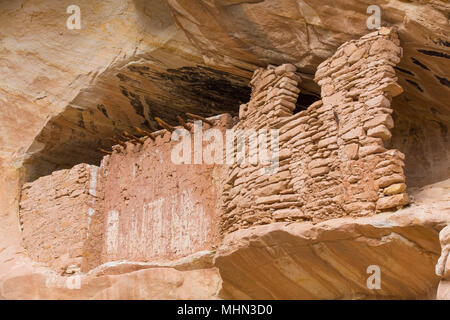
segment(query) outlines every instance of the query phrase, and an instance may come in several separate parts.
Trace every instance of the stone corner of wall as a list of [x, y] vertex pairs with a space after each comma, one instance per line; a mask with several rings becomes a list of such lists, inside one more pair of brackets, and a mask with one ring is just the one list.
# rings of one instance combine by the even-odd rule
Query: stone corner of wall
[[278, 221], [309, 220], [318, 221], [347, 215], [360, 216], [398, 209], [409, 203], [403, 170], [405, 157], [399, 150], [385, 148], [385, 143], [391, 138], [393, 125], [391, 99], [402, 92], [393, 67], [399, 62], [402, 54], [396, 29], [384, 27], [357, 40], [348, 41], [339, 48], [334, 55], [322, 63], [318, 68], [315, 79], [321, 87], [322, 99], [314, 103], [306, 109], [294, 114], [295, 104], [298, 97], [300, 80], [293, 65], [272, 66], [256, 69], [251, 81], [252, 94], [249, 102], [240, 106], [238, 129], [280, 128], [280, 169], [276, 175], [265, 178], [257, 174], [258, 167], [231, 165], [223, 194], [224, 204], [222, 216], [222, 231], [228, 232], [258, 224], [263, 224]]

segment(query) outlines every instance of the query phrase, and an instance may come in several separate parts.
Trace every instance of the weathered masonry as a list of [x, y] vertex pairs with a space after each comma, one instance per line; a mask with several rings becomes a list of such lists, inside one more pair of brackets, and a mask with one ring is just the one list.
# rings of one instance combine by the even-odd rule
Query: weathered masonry
[[321, 64], [316, 72], [316, 80], [321, 87], [322, 100], [314, 103], [306, 110], [293, 114], [299, 92], [298, 85], [301, 80], [295, 73], [295, 66], [287, 65], [256, 70], [250, 83], [252, 90], [250, 102], [241, 106], [240, 120], [236, 127], [241, 129], [280, 128], [279, 170], [277, 174], [271, 176], [259, 174], [259, 167], [248, 164], [228, 168], [223, 196], [224, 206], [222, 229], [228, 232], [255, 224], [262, 224], [278, 221], [309, 220], [318, 221], [345, 216], [362, 216], [389, 209], [394, 209], [408, 204], [403, 166], [404, 155], [396, 149], [389, 150], [384, 147], [384, 142], [390, 139], [393, 126], [391, 99], [403, 91], [397, 83], [393, 67], [399, 62], [402, 51], [396, 34], [389, 29], [380, 29], [382, 31], [369, 34], [356, 41], [350, 41], [339, 48], [335, 55]]
[[[23, 186], [20, 213], [25, 245], [32, 257], [60, 271], [81, 269], [87, 271], [105, 262], [120, 260], [147, 261], [154, 259], [165, 259], [178, 258], [209, 248], [217, 241], [219, 233], [219, 210], [217, 198], [220, 186], [221, 169], [214, 165], [178, 165], [171, 162], [171, 151], [176, 143], [171, 141], [171, 133], [165, 129], [156, 133], [153, 139], [148, 137], [141, 143], [128, 142], [115, 146], [112, 154], [104, 157], [100, 167], [82, 164], [71, 169], [56, 171], [50, 176], [45, 176]], [[231, 127], [232, 118], [226, 114], [208, 119], [221, 131]], [[204, 123], [205, 130], [211, 127]]]
[[[97, 183], [98, 167], [84, 164], [80, 164], [71, 169], [56, 171], [51, 175], [42, 177], [32, 183], [28, 183], [23, 186], [20, 205], [20, 216], [24, 245], [31, 257], [37, 261], [48, 263], [49, 266], [57, 270], [66, 269], [70, 266], [80, 266], [86, 256], [86, 247], [90, 232], [97, 223], [93, 221], [98, 204]], [[101, 244], [97, 242], [96, 246]]]
[[398, 208], [408, 204], [403, 166], [404, 155], [398, 150], [385, 148], [385, 142], [390, 140], [393, 126], [391, 100], [403, 91], [396, 81], [394, 67], [399, 61], [402, 53], [396, 33], [393, 29], [383, 28], [378, 31], [342, 45], [333, 56], [319, 66], [315, 79], [321, 87], [322, 100], [314, 103], [305, 110], [294, 113], [302, 82], [293, 65], [270, 66], [256, 70], [250, 83], [252, 90], [250, 101], [241, 106], [237, 123], [227, 114], [210, 118], [203, 128], [216, 127], [223, 132], [227, 129], [279, 129], [279, 168], [275, 174], [260, 174], [262, 165], [246, 163], [233, 165], [175, 164], [171, 162], [170, 153], [173, 147], [170, 130], [162, 130], [137, 142], [133, 140], [113, 147], [112, 154], [104, 157], [100, 167], [81, 164], [71, 169], [58, 171], [23, 186], [20, 212], [25, 246], [33, 258], [63, 272], [80, 268], [87, 270], [106, 262], [120, 260], [146, 261], [178, 258], [215, 246], [224, 234], [255, 225], [283, 221], [311, 220], [315, 222], [346, 216], [364, 216]]

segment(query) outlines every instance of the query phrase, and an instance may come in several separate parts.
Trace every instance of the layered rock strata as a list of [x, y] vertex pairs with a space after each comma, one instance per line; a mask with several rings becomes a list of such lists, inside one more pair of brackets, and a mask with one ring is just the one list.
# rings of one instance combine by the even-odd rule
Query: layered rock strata
[[[346, 43], [317, 69], [316, 80], [322, 87], [322, 100], [299, 112], [297, 101], [301, 79], [294, 66], [288, 64], [256, 70], [251, 82], [252, 95], [249, 103], [241, 106], [239, 121], [233, 129], [280, 129], [279, 166], [276, 175], [258, 175], [259, 167], [245, 164], [223, 167], [199, 164], [175, 166], [168, 155], [174, 144], [169, 141], [171, 129], [155, 133], [153, 137], [114, 146], [111, 155], [104, 158], [100, 167], [82, 165], [46, 176], [24, 186], [20, 213], [26, 252], [12, 247], [0, 251], [0, 298], [256, 298], [315, 298], [433, 298], [439, 278], [432, 272], [440, 251], [437, 233], [448, 221], [448, 204], [441, 200], [449, 193], [449, 186], [444, 183], [429, 190], [439, 201], [417, 205], [418, 196], [414, 204], [395, 213], [385, 213], [408, 204], [403, 167], [404, 155], [387, 146], [392, 134], [391, 98], [401, 92], [393, 69], [402, 52], [394, 29], [383, 28], [358, 40]], [[74, 255], [63, 250], [42, 252], [50, 248], [60, 249], [59, 243], [51, 237], [39, 238], [34, 226], [43, 226], [60, 236], [73, 235]], [[368, 265], [380, 265], [382, 272], [382, 291], [371, 291], [366, 284]], [[82, 277], [81, 289], [53, 288], [51, 279], [66, 281], [71, 274]], [[212, 119], [221, 131], [232, 127], [231, 118], [226, 115]], [[72, 216], [73, 226], [65, 225], [66, 202], [81, 210]], [[29, 198], [39, 200], [39, 215], [35, 214]], [[438, 297], [442, 297], [447, 275], [438, 273], [443, 278]], [[60, 182], [66, 179], [77, 182], [69, 187]], [[441, 241], [445, 250], [447, 243], [444, 236]], [[266, 279], [269, 272], [274, 279]]]

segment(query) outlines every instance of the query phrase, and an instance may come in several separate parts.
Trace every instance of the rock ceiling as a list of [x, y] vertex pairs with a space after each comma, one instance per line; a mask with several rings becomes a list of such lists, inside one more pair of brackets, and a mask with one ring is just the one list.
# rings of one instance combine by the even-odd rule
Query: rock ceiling
[[[206, 0], [126, 1], [110, 0], [99, 3], [80, 1], [82, 16], [82, 30], [66, 30], [65, 25], [67, 3], [51, 1], [43, 3], [15, 1], [1, 3], [0, 70], [9, 76], [1, 80], [2, 105], [9, 107], [0, 109], [0, 116], [5, 125], [1, 128], [2, 158], [14, 160], [18, 167], [24, 162], [33, 164], [29, 176], [37, 176], [81, 162], [97, 163], [101, 155], [96, 148], [109, 146], [113, 143], [106, 139], [119, 130], [131, 130], [133, 126], [155, 129], [155, 115], [174, 124], [176, 116], [188, 112], [206, 115], [237, 111], [239, 104], [248, 100], [249, 90], [247, 85], [252, 72], [256, 67], [289, 62], [295, 64], [304, 80], [301, 87], [303, 93], [319, 96], [319, 88], [312, 80], [317, 66], [332, 54], [344, 41], [357, 38], [368, 32], [366, 25], [368, 4], [362, 1], [288, 0], [241, 1], [237, 0]], [[445, 1], [393, 1], [374, 1], [381, 9], [382, 25], [397, 25], [404, 52], [396, 73], [405, 92], [394, 100], [398, 118], [408, 119], [398, 133], [413, 128], [425, 137], [432, 131], [439, 135], [440, 143], [448, 145], [450, 82], [450, 48], [449, 25], [450, 5]], [[430, 130], [422, 130], [422, 121], [428, 126]], [[20, 28], [21, 21], [29, 21]]]
[[[352, 298], [371, 297], [349, 270], [365, 267], [364, 261], [386, 261], [393, 266], [388, 272], [392, 282], [383, 295], [399, 297], [428, 297], [428, 289], [436, 286], [439, 278], [431, 273], [439, 253], [438, 232], [448, 221], [448, 201], [450, 174], [450, 35], [449, 31], [450, 3], [446, 0], [232, 0], [77, 0], [81, 13], [81, 30], [67, 30], [67, 11], [73, 0], [10, 0], [0, 2], [0, 110], [0, 183], [3, 188], [0, 194], [0, 298], [162, 298], [217, 298], [220, 290], [235, 298], [290, 298], [306, 292], [305, 297]], [[389, 148], [396, 148], [405, 153], [405, 172], [408, 186], [414, 198], [413, 204], [398, 215], [378, 215], [368, 220], [340, 220], [316, 225], [272, 224], [261, 229], [238, 233], [226, 238], [222, 246], [205, 254], [211, 262], [189, 256], [180, 263], [150, 265], [149, 269], [136, 272], [143, 265], [109, 265], [86, 276], [88, 285], [82, 293], [70, 290], [43, 288], [47, 269], [29, 258], [21, 244], [22, 233], [17, 222], [21, 183], [79, 163], [98, 163], [102, 155], [97, 149], [112, 146], [115, 133], [137, 127], [155, 130], [154, 116], [173, 124], [176, 116], [189, 112], [205, 116], [225, 112], [236, 113], [240, 103], [249, 101], [248, 83], [255, 68], [286, 63], [295, 64], [302, 78], [299, 106], [303, 108], [320, 96], [319, 87], [312, 81], [318, 65], [331, 56], [342, 43], [368, 33], [366, 9], [370, 5], [380, 5], [382, 26], [397, 26], [404, 56], [397, 67], [398, 82], [405, 91], [393, 100], [395, 126]], [[308, 284], [296, 275], [300, 269], [318, 279]], [[410, 265], [419, 266], [419, 277], [412, 275]], [[448, 251], [448, 239], [441, 236], [441, 247]], [[267, 281], [267, 273], [274, 274], [273, 281]], [[134, 286], [141, 290], [121, 290]], [[301, 244], [301, 251], [291, 250]], [[218, 267], [220, 272], [207, 268]], [[128, 273], [120, 277], [114, 273]]]

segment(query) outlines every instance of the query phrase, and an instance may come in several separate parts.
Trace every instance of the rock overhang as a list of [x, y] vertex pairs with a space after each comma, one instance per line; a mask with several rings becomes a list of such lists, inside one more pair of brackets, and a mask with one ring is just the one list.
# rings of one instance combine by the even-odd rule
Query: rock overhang
[[[450, 221], [443, 202], [442, 206], [431, 213], [423, 212], [427, 206], [415, 206], [403, 209], [395, 213], [385, 213], [375, 216], [352, 219], [341, 218], [313, 224], [309, 223], [286, 223], [282, 222], [239, 230], [229, 234], [225, 238], [215, 257], [214, 264], [221, 274], [225, 294], [234, 299], [428, 299], [435, 299], [439, 278], [432, 273], [440, 254], [439, 231]], [[367, 281], [371, 274], [367, 269], [371, 266], [378, 266], [381, 271], [381, 288], [376, 290], [368, 288]]]
[[[413, 172], [414, 184], [406, 182], [409, 185], [420, 186], [448, 176], [448, 168], [445, 163], [448, 156], [445, 152], [448, 137], [446, 107], [438, 97], [447, 92], [439, 89], [438, 82], [445, 86], [446, 50], [446, 45], [445, 35], [440, 34], [441, 22], [439, 12], [447, 12], [446, 3], [434, 2], [425, 6], [428, 14], [437, 19], [427, 19], [431, 22], [424, 23], [425, 19], [420, 19], [420, 14], [414, 13], [411, 9], [420, 4], [401, 4], [398, 8], [394, 8], [389, 4], [382, 10], [391, 9], [393, 13], [389, 18], [393, 24], [398, 24], [406, 11], [407, 14], [400, 27], [400, 39], [407, 44], [404, 51], [405, 57], [400, 63], [398, 71], [399, 77], [399, 82], [406, 92], [393, 100], [395, 106], [401, 112], [394, 112], [393, 117], [397, 125], [393, 130], [402, 129], [393, 133], [393, 137], [399, 139], [394, 143], [393, 148], [402, 144], [401, 139], [406, 136], [418, 137], [409, 144], [409, 152], [406, 152], [399, 147], [406, 155], [407, 180], [409, 175], [407, 171]], [[273, 51], [268, 50], [273, 56], [260, 60], [247, 57], [244, 62], [232, 54], [233, 58], [219, 54], [216, 61], [220, 64], [224, 62], [229, 63], [227, 70], [232, 70], [230, 74], [242, 75], [242, 69], [251, 70], [255, 65], [278, 64]], [[325, 49], [326, 55], [331, 55], [335, 47], [344, 41], [349, 35], [335, 29], [338, 40], [332, 39], [331, 44], [332, 50]], [[308, 17], [308, 23], [319, 24], [321, 16], [317, 14], [318, 8], [314, 2], [308, 4], [309, 9], [304, 6], [303, 11], [312, 9], [316, 11], [315, 18]], [[312, 82], [306, 78], [311, 78], [312, 71], [302, 66], [306, 65], [303, 61], [299, 67], [303, 73], [305, 89]], [[178, 16], [181, 8], [189, 4], [180, 4], [172, 0], [169, 7], [173, 10], [175, 7], [177, 12]], [[423, 154], [431, 153], [427, 160], [422, 162], [421, 157], [413, 158], [415, 154]], [[180, 19], [179, 24], [187, 33], [192, 35], [192, 28], [183, 28], [187, 24]], [[263, 2], [260, 6], [258, 14], [264, 13], [267, 8]], [[408, 29], [421, 30], [413, 35], [408, 34]], [[97, 105], [98, 112], [105, 113], [103, 107]], [[421, 165], [420, 170], [414, 170], [415, 163]], [[359, 32], [359, 28], [351, 29], [352, 37], [354, 36], [353, 32]], [[194, 34], [202, 38], [206, 33], [202, 32]], [[265, 52], [260, 49], [256, 49], [257, 56]], [[361, 20], [361, 25], [364, 25], [364, 19], [361, 15], [357, 21]], [[340, 19], [335, 26], [340, 27], [339, 23], [346, 19]], [[436, 36], [429, 31], [433, 29], [437, 31]], [[426, 43], [427, 34], [432, 42]], [[408, 115], [402, 125], [403, 115]], [[415, 48], [409, 43], [418, 43]], [[252, 4], [241, 4], [250, 8]], [[98, 147], [98, 144], [93, 143], [92, 148]], [[342, 10], [347, 13], [354, 9]], [[281, 16], [287, 14], [282, 9]], [[88, 157], [80, 158], [80, 163]], [[436, 30], [432, 24], [434, 23], [438, 26]], [[411, 56], [410, 62], [405, 59]], [[135, 1], [136, 5], [143, 2]], [[221, 4], [229, 5], [228, 1]], [[436, 149], [444, 150], [437, 153]], [[321, 20], [326, 20], [326, 14]], [[205, 41], [199, 41], [196, 43], [205, 43]], [[242, 5], [236, 1], [235, 5]], [[146, 20], [146, 13], [142, 18]], [[264, 34], [265, 30], [258, 30]], [[61, 164], [57, 162], [55, 168]], [[222, 23], [221, 27], [228, 26]], [[235, 36], [240, 33], [231, 33]], [[278, 63], [287, 61], [283, 59]], [[209, 59], [214, 55], [209, 54]], [[260, 36], [254, 39], [262, 39]], [[225, 45], [220, 49], [226, 49]], [[217, 65], [212, 67], [219, 69]], [[418, 149], [414, 146], [422, 146]], [[247, 50], [244, 45], [243, 51]], [[425, 119], [426, 125], [422, 124]], [[77, 119], [78, 115], [72, 118]], [[315, 58], [310, 60], [315, 62]], [[250, 61], [250, 65], [245, 64]], [[314, 62], [310, 65], [318, 64]], [[130, 100], [127, 104], [132, 104]], [[441, 147], [436, 148], [436, 144]], [[37, 150], [41, 147], [37, 145]], [[330, 47], [329, 42], [326, 46]]]

